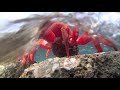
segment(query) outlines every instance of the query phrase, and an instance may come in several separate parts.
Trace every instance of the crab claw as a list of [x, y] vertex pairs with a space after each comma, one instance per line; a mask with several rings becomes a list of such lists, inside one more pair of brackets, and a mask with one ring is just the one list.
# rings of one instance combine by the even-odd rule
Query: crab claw
[[26, 62], [28, 57], [28, 53], [25, 52], [23, 55], [22, 60], [23, 61], [21, 61], [23, 65], [26, 65]]
[[39, 46], [42, 48], [47, 49], [46, 58], [47, 59], [50, 54], [50, 53], [52, 50], [50, 43], [49, 44], [46, 40], [42, 39], [38, 39], [38, 41], [37, 41]]
[[33, 64], [34, 62], [34, 56], [37, 50], [37, 49], [38, 48], [34, 47], [31, 52], [28, 56], [27, 58], [29, 61], [29, 62]]
[[[37, 50], [36, 45], [34, 48], [33, 47], [31, 52], [27, 52], [27, 50], [22, 56], [21, 64], [22, 62], [23, 66], [24, 64], [25, 66], [27, 61], [31, 63], [32, 65], [34, 62], [34, 56]], [[18, 58], [16, 59], [20, 61], [20, 57], [16, 57]]]

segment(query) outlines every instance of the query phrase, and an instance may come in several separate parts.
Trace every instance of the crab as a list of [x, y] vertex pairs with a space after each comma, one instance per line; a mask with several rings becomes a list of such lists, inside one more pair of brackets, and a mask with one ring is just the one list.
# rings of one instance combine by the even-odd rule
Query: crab
[[[67, 56], [67, 57], [79, 54], [78, 45], [84, 45], [90, 42], [92, 42], [97, 51], [97, 53], [102, 52], [103, 52], [103, 50], [100, 44], [101, 43], [102, 43], [113, 48], [115, 51], [119, 51], [118, 50], [116, 46], [111, 40], [104, 36], [100, 34], [96, 33], [93, 32], [93, 30], [85, 31], [79, 38], [79, 26], [77, 26], [71, 29], [68, 25], [62, 22], [56, 22], [49, 24], [42, 35], [42, 38], [39, 38], [35, 41], [37, 42], [37, 46], [41, 47], [42, 48], [47, 49], [46, 55], [46, 59], [48, 58], [51, 52], [53, 52], [54, 55], [58, 57], [62, 57]], [[34, 63], [34, 56], [37, 50], [37, 47], [34, 47], [30, 53], [24, 53], [22, 57], [22, 64], [24, 64], [25, 66], [27, 59], [30, 63]]]

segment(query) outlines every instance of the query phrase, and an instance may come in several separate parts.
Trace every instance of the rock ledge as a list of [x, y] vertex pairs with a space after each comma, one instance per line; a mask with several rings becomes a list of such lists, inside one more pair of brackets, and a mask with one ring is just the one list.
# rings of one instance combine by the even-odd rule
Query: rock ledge
[[55, 57], [57, 58], [51, 58], [41, 62], [37, 63], [36, 63], [32, 65], [28, 68], [24, 70], [24, 71], [20, 77], [21, 78], [116, 78], [120, 77], [120, 52], [103, 52], [101, 53], [89, 54], [81, 55], [71, 56], [70, 58], [66, 58], [66, 57], [61, 58]]

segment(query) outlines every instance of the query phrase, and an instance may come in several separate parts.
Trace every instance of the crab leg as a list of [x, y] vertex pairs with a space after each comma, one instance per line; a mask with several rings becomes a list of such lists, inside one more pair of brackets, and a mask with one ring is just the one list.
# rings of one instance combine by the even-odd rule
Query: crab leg
[[46, 60], [52, 51], [52, 49], [48, 49], [46, 55]]
[[50, 54], [50, 53], [52, 50], [50, 43], [49, 44], [46, 40], [42, 39], [40, 39], [36, 42], [38, 42], [38, 44], [41, 48], [48, 49], [46, 55], [46, 60]]
[[75, 41], [77, 40], [79, 33], [79, 27], [75, 26], [77, 27], [73, 28], [74, 36], [73, 37]]
[[28, 59], [28, 54], [26, 53], [25, 52], [22, 58], [22, 64], [25, 65], [26, 65], [27, 57]]
[[29, 62], [31, 62], [30, 53], [27, 58]]
[[34, 63], [34, 56], [37, 50], [37, 48], [35, 47], [33, 48], [32, 49], [32, 50], [30, 54], [28, 54], [26, 60], [27, 60], [31, 63]]
[[100, 34], [98, 34], [99, 40], [100, 42], [108, 46], [113, 47], [115, 51], [119, 51], [118, 50], [115, 44], [110, 40], [104, 36]]
[[32, 52], [29, 56], [31, 64], [32, 63], [34, 63], [34, 54]]
[[90, 42], [91, 40], [91, 38], [89, 34], [87, 33], [89, 32], [84, 32], [83, 35], [76, 40], [77, 44], [84, 45]]
[[91, 38], [94, 45], [97, 50], [98, 54], [99, 52], [103, 52], [102, 47], [101, 48], [100, 43], [98, 39], [96, 38]]
[[102, 52], [103, 51], [101, 46], [100, 45], [99, 40], [97, 38], [93, 37], [92, 37], [87, 33], [89, 32], [84, 32], [82, 36], [76, 40], [78, 44], [83, 45], [84, 45], [90, 42], [91, 41], [92, 41], [94, 45], [97, 50], [97, 52]]

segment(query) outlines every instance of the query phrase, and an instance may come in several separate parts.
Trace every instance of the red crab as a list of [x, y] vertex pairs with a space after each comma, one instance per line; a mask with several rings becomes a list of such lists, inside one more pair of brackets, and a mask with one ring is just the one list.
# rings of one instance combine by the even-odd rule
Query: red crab
[[[46, 57], [47, 59], [50, 53], [51, 52], [58, 57], [60, 57], [76, 55], [78, 54], [78, 45], [84, 45], [90, 42], [91, 41], [94, 45], [97, 50], [97, 52], [102, 52], [103, 50], [100, 44], [101, 43], [102, 43], [108, 46], [113, 47], [116, 52], [118, 50], [115, 44], [110, 40], [104, 36], [100, 34], [95, 34], [91, 29], [88, 33], [87, 31], [83, 33], [83, 35], [79, 37], [78, 34], [79, 36], [79, 27], [75, 27], [72, 29], [66, 24], [62, 22], [55, 22], [50, 24], [49, 24], [44, 32], [42, 36], [42, 38], [38, 38], [37, 40], [38, 46], [40, 46], [42, 48], [47, 49]], [[22, 62], [24, 64], [26, 64], [26, 61], [29, 60], [29, 62], [34, 63], [34, 56], [36, 52], [36, 47], [34, 47], [31, 53], [26, 53], [23, 55]]]

